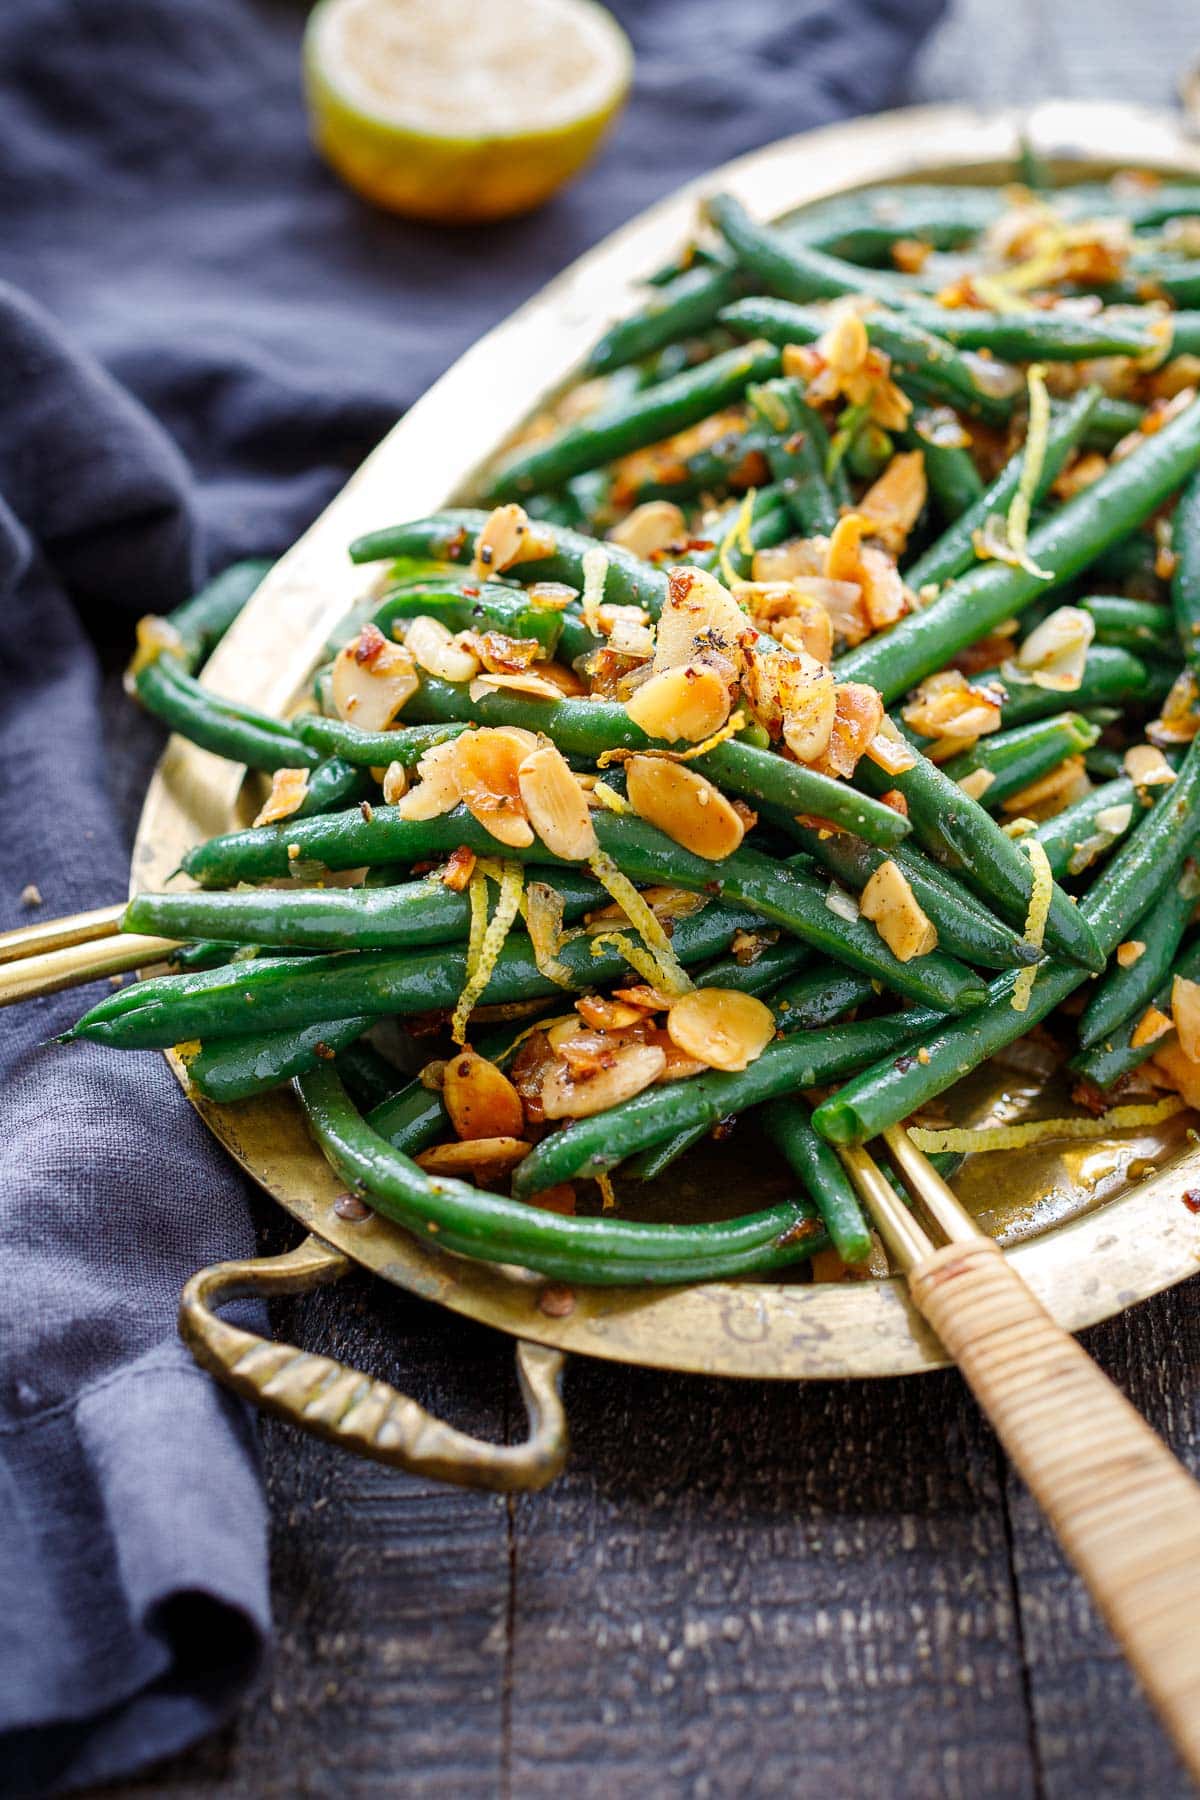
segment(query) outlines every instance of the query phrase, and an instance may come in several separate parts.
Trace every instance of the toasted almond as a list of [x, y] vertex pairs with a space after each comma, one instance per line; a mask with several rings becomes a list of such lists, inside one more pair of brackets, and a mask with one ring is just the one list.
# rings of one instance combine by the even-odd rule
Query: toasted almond
[[969, 742], [998, 730], [1001, 723], [1001, 692], [996, 688], [972, 685], [959, 670], [947, 669], [930, 676], [920, 683], [902, 709], [903, 722], [925, 737]]
[[658, 989], [645, 984], [639, 984], [629, 988], [617, 988], [613, 990], [615, 998], [637, 1008], [641, 1011], [653, 1013], [667, 1010], [673, 1002], [673, 997], [665, 994]]
[[893, 555], [901, 552], [925, 505], [927, 493], [924, 453], [918, 449], [897, 454], [858, 502], [857, 511], [869, 521], [872, 533]]
[[277, 822], [296, 813], [307, 797], [309, 773], [307, 769], [280, 768], [274, 772], [269, 796], [253, 821], [255, 827]]
[[553, 688], [558, 698], [583, 697], [588, 691], [586, 683], [567, 665], [554, 661], [538, 663], [537, 676], [543, 686], [536, 697], [549, 698], [546, 688]]
[[629, 1043], [618, 1046], [610, 1066], [584, 1080], [574, 1080], [564, 1063], [553, 1066], [544, 1077], [541, 1090], [541, 1101], [546, 1119], [586, 1117], [606, 1110], [632, 1097], [653, 1083], [665, 1067], [667, 1059], [662, 1048], [640, 1043]]
[[973, 770], [958, 780], [957, 784], [961, 791], [973, 800], [980, 801], [996, 779], [995, 772], [986, 768], [981, 767]]
[[553, 855], [572, 862], [585, 861], [598, 847], [585, 795], [562, 754], [554, 745], [547, 744], [526, 756], [517, 771], [519, 793], [526, 815], [538, 838]]
[[1200, 1108], [1200, 1066], [1188, 1060], [1179, 1043], [1171, 1043], [1154, 1052], [1149, 1065], [1160, 1079], [1181, 1095], [1188, 1105], [1194, 1108]]
[[[667, 885], [651, 885], [640, 891], [643, 899], [660, 922], [671, 921], [691, 916], [709, 903], [706, 895]], [[629, 923], [626, 911], [614, 901], [591, 911], [586, 915], [585, 924], [588, 929], [606, 930], [614, 924], [623, 925]]]
[[531, 1145], [522, 1139], [506, 1136], [455, 1141], [434, 1146], [417, 1154], [415, 1159], [422, 1168], [434, 1175], [458, 1176], [471, 1172], [478, 1180], [485, 1174], [500, 1174], [512, 1168], [529, 1153]]
[[680, 507], [663, 499], [647, 502], [635, 508], [607, 534], [609, 539], [640, 557], [648, 558], [687, 538], [686, 521]]
[[460, 1139], [520, 1138], [524, 1131], [525, 1122], [519, 1094], [507, 1077], [494, 1063], [470, 1050], [464, 1050], [446, 1062], [443, 1076], [442, 1097], [455, 1132]]
[[574, 1216], [576, 1209], [576, 1189], [570, 1182], [564, 1182], [530, 1196], [527, 1203], [541, 1210], [565, 1216]]
[[790, 539], [781, 544], [756, 550], [752, 559], [752, 576], [755, 583], [770, 583], [802, 578], [824, 578], [828, 540], [822, 537]]
[[740, 668], [742, 639], [751, 626], [748, 618], [725, 587], [711, 573], [691, 567], [673, 567], [668, 570], [668, 595], [658, 621], [653, 665], [655, 673], [695, 660], [698, 648], [720, 651]]
[[864, 754], [879, 767], [889, 774], [900, 774], [914, 767], [917, 760], [917, 753], [890, 719], [885, 715], [874, 738], [867, 744]]
[[508, 691], [529, 697], [554, 702], [564, 697], [564, 686], [561, 681], [552, 677], [548, 665], [540, 664], [536, 673], [531, 670], [512, 673], [490, 673], [477, 675], [469, 684], [468, 695], [472, 701], [478, 701], [492, 693]]
[[1180, 1049], [1187, 1060], [1192, 1063], [1200, 1062], [1200, 984], [1176, 974], [1172, 984], [1171, 1013]]
[[858, 763], [879, 732], [885, 715], [881, 694], [872, 687], [857, 682], [837, 685], [835, 697], [835, 714], [827, 746], [822, 754], [810, 760], [810, 766], [818, 772], [834, 777], [848, 778], [853, 775]]
[[1140, 1048], [1165, 1035], [1173, 1029], [1173, 1020], [1156, 1006], [1150, 1006], [1141, 1016], [1131, 1035], [1130, 1042], [1132, 1048]]
[[338, 717], [368, 732], [382, 731], [392, 723], [419, 686], [414, 658], [406, 647], [388, 642], [375, 626], [366, 626], [356, 640], [344, 646], [335, 659], [331, 680], [332, 697]]
[[385, 804], [394, 805], [409, 791], [410, 783], [409, 770], [401, 763], [393, 760], [382, 773], [382, 787]]
[[1094, 637], [1095, 623], [1090, 615], [1075, 607], [1063, 606], [1046, 617], [1022, 643], [1015, 659], [1015, 674], [1050, 690], [1068, 692], [1081, 686], [1088, 650]]
[[1130, 939], [1118, 945], [1115, 954], [1119, 967], [1126, 968], [1134, 966], [1145, 953], [1146, 945], [1142, 940]]
[[672, 1041], [686, 1056], [713, 1068], [729, 1071], [741, 1070], [757, 1059], [775, 1035], [776, 1017], [762, 1001], [741, 991], [712, 987], [700, 987], [674, 1001], [667, 1015], [666, 1028]]
[[691, 742], [701, 742], [721, 728], [730, 713], [731, 699], [727, 685], [715, 669], [688, 663], [661, 670], [642, 684], [626, 703], [627, 714], [648, 736], [672, 742], [682, 739]]
[[860, 580], [860, 550], [862, 538], [869, 532], [870, 522], [856, 512], [847, 512], [840, 518], [828, 542], [825, 560], [824, 574], [830, 580], [855, 581]]
[[405, 646], [419, 666], [435, 677], [453, 683], [467, 682], [477, 674], [480, 666], [479, 658], [469, 649], [456, 641], [454, 636], [442, 622], [428, 615], [419, 615], [411, 620], [405, 638]]
[[477, 536], [472, 569], [478, 575], [501, 572], [518, 562], [548, 555], [553, 547], [549, 534], [530, 521], [524, 508], [514, 502], [494, 508]]
[[520, 793], [519, 771], [526, 754], [523, 745], [506, 729], [484, 728], [464, 733], [452, 742], [453, 764], [462, 799], [474, 817], [500, 842], [512, 848], [528, 847], [535, 839]]
[[779, 680], [779, 695], [783, 711], [782, 732], [785, 743], [800, 762], [809, 763], [824, 754], [828, 747], [837, 712], [837, 694], [832, 670], [802, 651], [785, 652], [775, 660], [785, 662]]
[[913, 609], [912, 597], [891, 557], [882, 548], [868, 544], [860, 548], [857, 579], [860, 587], [861, 604], [871, 628], [877, 632], [894, 623]]
[[868, 880], [860, 895], [860, 913], [875, 924], [880, 936], [900, 962], [905, 962], [929, 953], [937, 946], [937, 930], [921, 907], [907, 879], [897, 864], [889, 858], [883, 861]]
[[824, 361], [840, 375], [854, 373], [861, 368], [868, 354], [870, 346], [865, 323], [857, 310], [843, 306], [838, 308], [836, 317], [819, 340], [817, 348]]
[[627, 797], [634, 812], [663, 831], [667, 836], [695, 854], [715, 862], [731, 854], [741, 844], [745, 828], [742, 820], [727, 798], [711, 782], [688, 767], [660, 758], [634, 755], [626, 762]]
[[477, 859], [475, 852], [462, 845], [455, 847], [439, 875], [442, 884], [453, 891], [460, 892], [465, 891], [468, 886], [476, 865]]
[[1183, 670], [1175, 680], [1164, 702], [1161, 715], [1147, 727], [1147, 735], [1154, 743], [1172, 745], [1190, 743], [1200, 729], [1200, 695], [1195, 677], [1190, 670]]
[[1056, 768], [1012, 794], [1002, 802], [1002, 811], [1014, 816], [1028, 816], [1039, 821], [1053, 816], [1091, 791], [1083, 755], [1066, 757]]
[[396, 804], [399, 815], [406, 820], [419, 821], [439, 817], [454, 809], [462, 797], [455, 753], [457, 740], [449, 740], [432, 747], [423, 754], [417, 764], [418, 784], [402, 793]]
[[639, 1023], [644, 1016], [642, 1008], [600, 995], [581, 996], [575, 1003], [576, 1010], [585, 1023], [598, 1031], [618, 1031]]
[[1175, 781], [1176, 773], [1171, 767], [1161, 749], [1149, 744], [1137, 744], [1127, 750], [1123, 758], [1123, 767], [1126, 774], [1139, 788], [1161, 785], [1169, 785]]
[[819, 596], [807, 591], [805, 582], [797, 580], [765, 583], [745, 582], [736, 584], [731, 591], [739, 604], [746, 606], [754, 623], [765, 629], [789, 647], [802, 649], [827, 665], [832, 660], [834, 629], [831, 614]]

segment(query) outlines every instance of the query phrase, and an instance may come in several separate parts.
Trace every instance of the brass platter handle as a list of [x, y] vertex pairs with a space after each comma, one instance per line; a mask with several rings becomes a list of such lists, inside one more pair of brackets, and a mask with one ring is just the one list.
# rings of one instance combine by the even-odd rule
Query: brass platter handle
[[341, 1278], [354, 1264], [342, 1252], [311, 1235], [295, 1249], [283, 1255], [213, 1265], [191, 1277], [181, 1296], [179, 1331], [198, 1362], [216, 1378], [256, 1406], [334, 1444], [384, 1464], [461, 1486], [505, 1492], [542, 1489], [562, 1471], [568, 1451], [568, 1431], [560, 1391], [563, 1356], [558, 1350], [521, 1340], [516, 1349], [517, 1373], [529, 1422], [528, 1438], [516, 1445], [491, 1444], [451, 1427], [387, 1384], [323, 1356], [263, 1338], [221, 1319], [214, 1309], [232, 1298], [300, 1293]]

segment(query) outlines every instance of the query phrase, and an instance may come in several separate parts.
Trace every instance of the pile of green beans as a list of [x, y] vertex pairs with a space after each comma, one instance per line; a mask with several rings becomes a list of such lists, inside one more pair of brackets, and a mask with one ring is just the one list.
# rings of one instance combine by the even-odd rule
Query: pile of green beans
[[[1200, 739], [1188, 743], [1186, 670], [1200, 679], [1200, 402], [1187, 403], [1173, 358], [1200, 353], [1200, 275], [1158, 235], [1169, 221], [1200, 213], [1200, 190], [1166, 186], [1140, 193], [1094, 182], [1043, 197], [1064, 219], [1126, 218], [1133, 238], [1123, 271], [1086, 306], [1066, 278], [1013, 299], [987, 233], [1007, 204], [998, 189], [917, 185], [837, 198], [772, 227], [723, 194], [703, 208], [707, 236], [649, 278], [644, 303], [601, 335], [562, 421], [517, 442], [476, 484], [481, 504], [380, 527], [348, 547], [365, 591], [334, 629], [312, 686], [319, 706], [280, 720], [208, 687], [201, 668], [270, 569], [239, 563], [145, 635], [128, 686], [169, 729], [260, 776], [304, 771], [303, 799], [281, 822], [217, 835], [184, 855], [192, 887], [132, 899], [121, 928], [179, 942], [172, 970], [106, 994], [64, 1036], [130, 1049], [179, 1048], [195, 1090], [225, 1104], [292, 1082], [317, 1142], [341, 1177], [381, 1213], [449, 1250], [584, 1283], [653, 1284], [763, 1273], [831, 1248], [849, 1266], [873, 1255], [872, 1231], [835, 1151], [910, 1117], [1091, 983], [1071, 1017], [1074, 1073], [1109, 1095], [1167, 1038], [1132, 1044], [1148, 1006], [1169, 1012], [1174, 978], [1200, 979], [1195, 856], [1200, 853]], [[775, 1034], [745, 1066], [676, 1072], [593, 1114], [545, 1122], [527, 1084], [556, 1058], [555, 1019], [607, 1017], [615, 990], [652, 990], [648, 971], [734, 996]], [[507, 842], [465, 784], [458, 805], [382, 802], [428, 774], [449, 745], [483, 728], [555, 745], [592, 794], [593, 867]], [[492, 947], [468, 1041], [519, 1084], [528, 1149], [511, 1171], [511, 1197], [433, 1175], [415, 1159], [456, 1133], [433, 1070], [410, 1080], [369, 1041], [382, 1020], [414, 1040], [407, 1067], [440, 1059], [442, 1031], [470, 985], [485, 929]], [[610, 1175], [653, 1182], [746, 1112], [795, 1185], [795, 1198], [710, 1226], [651, 1225], [530, 1205], [546, 1190]], [[695, 664], [718, 669], [742, 718], [685, 742], [650, 739], [624, 704], [651, 670], [607, 641], [613, 620], [590, 610], [600, 566], [603, 608], [635, 608], [631, 630], [658, 623], [704, 569], [729, 588], [746, 619], [694, 639]], [[909, 767], [878, 737], [848, 775], [811, 766], [786, 746], [747, 669], [805, 644], [799, 602], [828, 610], [836, 704], [857, 685], [875, 690], [915, 752]], [[739, 810], [745, 840], [727, 855], [705, 858], [630, 808], [627, 755], [677, 759]], [[386, 730], [367, 730], [338, 712], [334, 657], [366, 659], [376, 633], [411, 645], [415, 689]], [[959, 747], [909, 732], [911, 690], [955, 667], [999, 699], [999, 728]], [[1065, 683], [1016, 661], [1020, 637], [1067, 604], [1086, 615], [1092, 639]], [[865, 895], [904, 890], [935, 947], [899, 956]], [[487, 679], [450, 682], [412, 628], [420, 618], [472, 647]], [[648, 939], [610, 904], [611, 865], [639, 889], [675, 892]], [[873, 616], [847, 513], [904, 597], [892, 612]], [[610, 1029], [675, 1049], [667, 994]], [[527, 511], [517, 560], [495, 557], [495, 506]], [[1031, 929], [1037, 842], [1053, 878], [1043, 932]], [[520, 864], [523, 914], [495, 947], [497, 881], [511, 903]], [[1141, 776], [1129, 750], [1162, 742], [1171, 764]], [[552, 675], [557, 698], [519, 682], [524, 667]], [[864, 628], [843, 610], [858, 581]], [[832, 332], [851, 307], [864, 329]]]

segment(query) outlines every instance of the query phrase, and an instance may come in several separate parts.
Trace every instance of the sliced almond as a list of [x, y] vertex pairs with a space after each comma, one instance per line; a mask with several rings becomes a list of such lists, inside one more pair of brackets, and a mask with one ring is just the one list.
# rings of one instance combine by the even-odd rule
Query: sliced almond
[[660, 990], [645, 984], [638, 984], [632, 987], [614, 989], [614, 997], [619, 1000], [642, 1011], [651, 1013], [667, 1010], [673, 1003], [673, 997], [665, 994]]
[[865, 545], [860, 549], [857, 578], [860, 589], [862, 607], [872, 630], [881, 630], [893, 624], [912, 609], [912, 598], [893, 560], [883, 549], [873, 545]]
[[456, 641], [454, 636], [442, 622], [428, 615], [419, 615], [410, 622], [405, 638], [405, 646], [419, 666], [435, 677], [453, 683], [468, 682], [477, 674], [480, 666], [479, 659], [472, 651]]
[[717, 1069], [730, 1071], [741, 1070], [757, 1059], [776, 1034], [776, 1017], [762, 1001], [741, 991], [702, 986], [674, 1001], [667, 1015], [666, 1028], [674, 1044], [689, 1057]]
[[383, 798], [386, 804], [394, 805], [409, 791], [410, 783], [409, 771], [400, 761], [392, 761], [383, 772], [382, 779]]
[[687, 536], [686, 520], [678, 505], [664, 500], [648, 501], [635, 508], [607, 534], [609, 539], [640, 557], [649, 558], [685, 540]]
[[748, 618], [726, 588], [711, 573], [691, 567], [672, 567], [668, 572], [668, 595], [657, 624], [654, 672], [694, 661], [698, 647], [720, 651], [740, 668], [742, 639], [750, 627]]
[[752, 574], [755, 582], [770, 583], [790, 580], [796, 578], [824, 578], [828, 540], [821, 537], [790, 539], [781, 544], [756, 550], [752, 560]]
[[630, 719], [651, 737], [673, 742], [681, 739], [691, 742], [702, 742], [723, 726], [730, 712], [731, 699], [728, 687], [716, 670], [689, 662], [653, 674], [625, 703]]
[[869, 521], [873, 535], [894, 555], [902, 552], [927, 500], [927, 484], [923, 451], [918, 449], [897, 454], [857, 504], [857, 512]]
[[457, 740], [450, 740], [432, 747], [423, 754], [416, 765], [418, 784], [401, 793], [396, 803], [398, 813], [402, 818], [413, 821], [422, 821], [442, 816], [456, 807], [462, 797], [455, 752]]
[[709, 860], [721, 860], [739, 847], [744, 836], [745, 824], [730, 802], [711, 782], [688, 767], [661, 758], [635, 755], [626, 762], [627, 795], [634, 812], [659, 828], [667, 836], [695, 854]]
[[999, 689], [973, 685], [956, 669], [946, 669], [928, 677], [918, 685], [902, 709], [902, 719], [916, 732], [928, 738], [972, 741], [999, 729], [1001, 722], [1001, 694]]
[[957, 784], [961, 791], [974, 801], [981, 801], [996, 779], [995, 772], [986, 768], [981, 767], [973, 770], [958, 780]]
[[641, 1006], [631, 1006], [625, 1000], [610, 1000], [605, 994], [583, 994], [575, 1003], [575, 1010], [586, 1025], [590, 1025], [596, 1031], [624, 1031], [631, 1025], [640, 1024], [644, 1015]]
[[1118, 964], [1121, 968], [1128, 968], [1134, 966], [1146, 952], [1146, 944], [1143, 940], [1130, 939], [1118, 945], [1115, 953]]
[[574, 1080], [565, 1064], [556, 1065], [548, 1071], [542, 1082], [541, 1101], [546, 1119], [586, 1117], [609, 1109], [632, 1097], [653, 1083], [666, 1066], [666, 1055], [660, 1047], [636, 1043], [619, 1045], [609, 1067], [584, 1080]]
[[331, 693], [338, 717], [365, 731], [374, 732], [386, 730], [420, 686], [414, 659], [406, 647], [387, 641], [375, 625], [367, 625], [355, 640], [344, 646], [335, 659], [331, 679]]
[[827, 751], [837, 712], [836, 686], [832, 671], [814, 658], [802, 652], [784, 652], [779, 690], [783, 710], [782, 735], [788, 747], [801, 763], [811, 763]]
[[453, 764], [462, 799], [472, 814], [497, 841], [515, 849], [532, 845], [535, 837], [520, 794], [519, 771], [526, 754], [524, 746], [504, 729], [485, 728], [466, 732], [452, 742]]
[[1195, 677], [1190, 670], [1183, 670], [1175, 680], [1164, 702], [1161, 715], [1147, 727], [1147, 735], [1154, 743], [1172, 745], [1191, 743], [1200, 728], [1200, 695]]
[[860, 898], [860, 914], [874, 923], [880, 936], [899, 961], [906, 962], [935, 950], [938, 941], [936, 928], [919, 904], [907, 879], [897, 864], [889, 858], [881, 863], [863, 888]]
[[525, 757], [517, 771], [519, 794], [529, 821], [536, 835], [551, 854], [571, 862], [584, 861], [596, 851], [598, 845], [585, 794], [560, 751], [554, 745], [544, 745]]
[[1153, 1054], [1150, 1065], [1160, 1079], [1181, 1095], [1188, 1105], [1194, 1108], [1200, 1108], [1200, 1068], [1185, 1056], [1179, 1043], [1171, 1043], [1164, 1046]]
[[1091, 789], [1083, 755], [1066, 757], [1056, 768], [1012, 794], [1002, 802], [1002, 810], [1012, 816], [1027, 816], [1040, 821], [1053, 816], [1089, 793]]
[[514, 502], [494, 508], [477, 536], [472, 568], [476, 575], [501, 572], [519, 562], [549, 555], [554, 547], [551, 535], [529, 520], [524, 508]]
[[296, 813], [303, 804], [307, 795], [309, 773], [307, 769], [280, 768], [274, 772], [269, 796], [252, 822], [255, 827], [277, 822]]
[[853, 775], [858, 763], [878, 734], [885, 715], [881, 695], [872, 687], [857, 682], [837, 685], [835, 697], [835, 714], [827, 747], [821, 755], [810, 760], [810, 766], [816, 771], [837, 778], [848, 778]]
[[1131, 1035], [1130, 1042], [1132, 1048], [1141, 1048], [1170, 1032], [1173, 1028], [1173, 1019], [1155, 1006], [1150, 1006], [1141, 1016]]
[[446, 1061], [443, 1072], [442, 1097], [455, 1132], [460, 1139], [520, 1138], [526, 1126], [519, 1094], [504, 1073], [493, 1063], [469, 1049]]
[[[732, 592], [739, 605], [746, 606], [755, 625], [765, 629], [789, 647], [800, 648], [827, 665], [832, 660], [834, 628], [830, 613], [820, 597], [807, 591], [804, 582], [798, 581], [764, 583], [747, 582], [735, 584]], [[851, 598], [857, 599], [857, 589]]]
[[848, 512], [840, 518], [828, 542], [824, 572], [829, 580], [858, 581], [860, 577], [860, 550], [862, 539], [870, 530], [869, 521], [855, 512]]
[[1015, 660], [1015, 672], [1018, 677], [1055, 691], [1072, 692], [1081, 685], [1089, 647], [1094, 637], [1095, 623], [1090, 615], [1075, 607], [1064, 606], [1047, 616], [1022, 643]]
[[1161, 749], [1149, 744], [1137, 744], [1128, 749], [1123, 758], [1123, 767], [1126, 774], [1139, 788], [1161, 785], [1169, 785], [1175, 781], [1176, 775]]
[[415, 1160], [429, 1174], [460, 1177], [469, 1173], [479, 1181], [488, 1175], [499, 1175], [512, 1168], [530, 1152], [531, 1144], [518, 1138], [502, 1136], [493, 1138], [461, 1140], [431, 1147], [417, 1154]]
[[455, 892], [462, 892], [466, 890], [476, 866], [477, 858], [475, 852], [461, 845], [455, 848], [440, 872], [440, 879], [443, 885]]
[[468, 697], [476, 702], [493, 693], [508, 691], [554, 703], [563, 697], [564, 691], [562, 684], [547, 673], [546, 665], [539, 665], [536, 673], [532, 670], [513, 673], [487, 673], [476, 676], [468, 686]]
[[1176, 974], [1172, 984], [1171, 1013], [1180, 1049], [1190, 1063], [1200, 1062], [1200, 984]]

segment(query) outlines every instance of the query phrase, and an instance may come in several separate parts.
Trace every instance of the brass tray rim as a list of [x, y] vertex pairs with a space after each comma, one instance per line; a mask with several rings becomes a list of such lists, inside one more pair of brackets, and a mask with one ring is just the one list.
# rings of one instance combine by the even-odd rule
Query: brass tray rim
[[[308, 532], [277, 564], [204, 672], [214, 689], [276, 710], [286, 706], [311, 669], [328, 628], [362, 590], [362, 576], [348, 567], [343, 548], [350, 537], [401, 511], [412, 517], [468, 494], [482, 464], [465, 462], [456, 440], [469, 401], [474, 440], [500, 447], [536, 402], [561, 389], [604, 324], [634, 303], [635, 283], [687, 234], [697, 197], [720, 183], [768, 216], [874, 181], [946, 176], [1011, 163], [1022, 133], [1042, 154], [1094, 169], [1133, 164], [1200, 177], [1200, 148], [1170, 115], [1121, 104], [1055, 101], [1020, 113], [947, 106], [908, 108], [807, 133], [765, 147], [691, 182], [589, 251], [459, 359], [393, 429]], [[944, 1352], [914, 1311], [901, 1281], [806, 1286], [742, 1281], [663, 1290], [579, 1289], [548, 1310], [542, 1278], [455, 1257], [377, 1216], [357, 1224], [334, 1213], [339, 1184], [310, 1141], [290, 1093], [224, 1107], [191, 1096], [201, 1116], [241, 1166], [304, 1226], [386, 1280], [512, 1335], [593, 1357], [712, 1375], [790, 1380], [912, 1374], [946, 1365]], [[1078, 1331], [1182, 1280], [1200, 1268], [1200, 1225], [1177, 1200], [1181, 1184], [1200, 1179], [1200, 1148], [1096, 1210], [1010, 1251], [1019, 1271], [1065, 1326]], [[182, 740], [171, 738], [148, 789], [132, 858], [131, 892], [161, 883], [196, 836], [228, 828], [241, 773]], [[180, 1063], [169, 1053], [170, 1064], [187, 1089]]]

